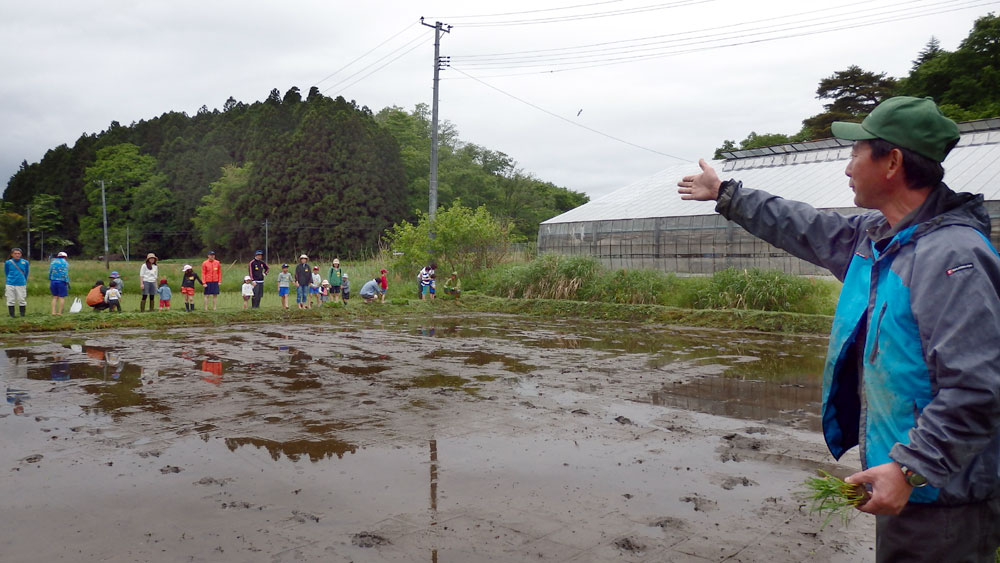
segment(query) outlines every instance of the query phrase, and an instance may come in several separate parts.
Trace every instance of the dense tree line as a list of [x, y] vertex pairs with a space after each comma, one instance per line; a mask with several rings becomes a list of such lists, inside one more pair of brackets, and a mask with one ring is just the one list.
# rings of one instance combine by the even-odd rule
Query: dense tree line
[[716, 151], [716, 159], [724, 152], [831, 137], [830, 126], [833, 121], [859, 121], [884, 99], [899, 95], [921, 97], [930, 96], [938, 103], [945, 115], [957, 121], [966, 121], [1000, 116], [1000, 18], [991, 13], [976, 20], [969, 34], [953, 53], [943, 49], [933, 36], [918, 54], [907, 77], [897, 78], [866, 70], [853, 65], [821, 80], [816, 91], [817, 98], [827, 100], [822, 113], [806, 118], [799, 132], [788, 135], [778, 133], [760, 134], [752, 132], [740, 142], [726, 139]]
[[[264, 245], [266, 226], [269, 246], [288, 254], [334, 252], [346, 256], [375, 248], [388, 227], [403, 220], [412, 220], [427, 209], [431, 120], [423, 104], [410, 113], [394, 106], [376, 114], [352, 101], [324, 96], [314, 86], [304, 98], [295, 86], [282, 95], [275, 88], [265, 100], [246, 105], [230, 97], [219, 111], [203, 107], [193, 116], [175, 111], [125, 126], [115, 122], [98, 134], [83, 134], [71, 147], [64, 144], [48, 151], [38, 164], [24, 162], [9, 182], [0, 203], [0, 244], [24, 243], [27, 224], [26, 208], [31, 207], [32, 248], [38, 253], [37, 237], [44, 233], [51, 245], [62, 244], [72, 255], [95, 256], [104, 252], [102, 198], [108, 214], [109, 248], [113, 255], [130, 248], [132, 255], [154, 252], [162, 256], [192, 256], [211, 248], [230, 256], [246, 255]], [[514, 226], [516, 236], [534, 237], [538, 222], [588, 201], [586, 196], [536, 179], [520, 170], [508, 155], [459, 141], [455, 127], [446, 121], [441, 127], [439, 157], [439, 204], [482, 205]]]

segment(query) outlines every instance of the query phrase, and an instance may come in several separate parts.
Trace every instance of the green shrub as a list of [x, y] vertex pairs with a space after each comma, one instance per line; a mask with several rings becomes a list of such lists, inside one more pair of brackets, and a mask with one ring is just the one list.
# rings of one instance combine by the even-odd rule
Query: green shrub
[[621, 269], [599, 275], [592, 286], [588, 286], [585, 291], [581, 291], [580, 298], [585, 300], [631, 304], [667, 304], [669, 297], [678, 285], [676, 276], [655, 270], [629, 270]]
[[545, 254], [530, 262], [505, 264], [466, 277], [466, 288], [497, 297], [515, 298], [567, 299], [584, 301], [641, 305], [650, 304], [692, 309], [747, 309], [831, 315], [834, 311], [840, 283], [796, 276], [775, 271], [727, 269], [710, 277], [698, 276], [682, 277], [654, 270], [608, 270], [595, 258], [587, 256], [563, 256]]
[[577, 292], [586, 285], [585, 295], [592, 292], [599, 279], [599, 274], [602, 268], [597, 260], [588, 256], [559, 256], [551, 254], [545, 254], [530, 262], [496, 267], [482, 277], [481, 286], [482, 291], [488, 294], [502, 297], [517, 298], [580, 299]]
[[[404, 221], [389, 229], [383, 242], [392, 253], [393, 270], [399, 273], [407, 272], [413, 279], [421, 268], [432, 262], [437, 262], [439, 284], [452, 271], [458, 271], [461, 278], [470, 272], [478, 272], [503, 261], [509, 255], [511, 243], [509, 223], [493, 217], [484, 206], [473, 210], [457, 202], [450, 207], [439, 209], [432, 225], [427, 214], [422, 213], [416, 225]], [[429, 236], [433, 230], [434, 237]]]
[[758, 269], [740, 270], [730, 268], [716, 273], [711, 277], [709, 284], [697, 295], [696, 304], [697, 308], [726, 309], [751, 309], [773, 311], [792, 311], [795, 304], [801, 302], [810, 290], [810, 283], [808, 279], [777, 271], [767, 271]]

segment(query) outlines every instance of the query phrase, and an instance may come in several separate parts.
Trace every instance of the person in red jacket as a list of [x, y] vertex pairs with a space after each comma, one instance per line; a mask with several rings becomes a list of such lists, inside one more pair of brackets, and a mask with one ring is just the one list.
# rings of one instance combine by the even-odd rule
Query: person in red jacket
[[216, 258], [216, 252], [213, 250], [208, 252], [208, 257], [202, 264], [202, 280], [204, 284], [204, 309], [208, 311], [209, 295], [212, 299], [212, 309], [217, 310], [217, 298], [219, 294], [219, 287], [221, 280], [221, 264]]

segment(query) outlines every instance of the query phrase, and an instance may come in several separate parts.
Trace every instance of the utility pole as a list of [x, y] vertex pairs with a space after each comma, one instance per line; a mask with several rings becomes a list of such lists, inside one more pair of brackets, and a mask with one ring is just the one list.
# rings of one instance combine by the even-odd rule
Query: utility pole
[[435, 28], [434, 57], [433, 91], [431, 134], [431, 145], [429, 191], [429, 219], [433, 222], [436, 216], [437, 200], [437, 187], [438, 181], [437, 177], [438, 159], [438, 128], [439, 72], [443, 66], [448, 66], [451, 57], [440, 57], [440, 40], [442, 32], [449, 33], [452, 27], [436, 21], [434, 25], [426, 24], [421, 16], [421, 25]]
[[264, 225], [265, 235], [265, 263], [269, 264], [268, 243], [268, 219], [265, 219]]
[[26, 250], [25, 254], [28, 260], [31, 260], [31, 239], [30, 232], [31, 234], [30, 221], [30, 205], [26, 207], [27, 229], [27, 243]]
[[106, 269], [109, 269], [109, 254], [108, 243], [107, 220], [105, 193], [105, 184], [104, 180], [94, 181], [100, 184], [101, 188], [102, 213], [103, 217], [104, 252], [104, 261]]

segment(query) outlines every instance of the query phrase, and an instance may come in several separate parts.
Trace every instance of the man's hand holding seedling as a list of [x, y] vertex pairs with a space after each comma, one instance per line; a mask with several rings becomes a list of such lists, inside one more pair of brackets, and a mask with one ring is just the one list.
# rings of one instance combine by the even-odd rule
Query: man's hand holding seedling
[[907, 502], [913, 489], [907, 482], [899, 465], [895, 461], [873, 467], [864, 471], [856, 473], [846, 478], [845, 482], [851, 484], [871, 484], [871, 490], [869, 498], [861, 504], [857, 505], [858, 510], [873, 514], [896, 515], [900, 513]]

